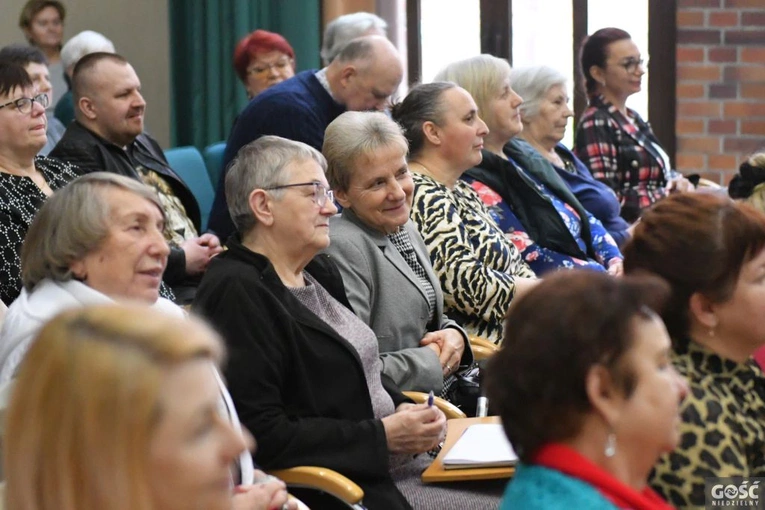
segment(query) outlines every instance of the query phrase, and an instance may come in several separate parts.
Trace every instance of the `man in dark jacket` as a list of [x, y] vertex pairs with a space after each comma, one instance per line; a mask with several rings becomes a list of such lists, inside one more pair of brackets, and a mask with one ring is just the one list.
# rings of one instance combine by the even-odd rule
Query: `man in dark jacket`
[[210, 233], [199, 235], [200, 221], [199, 207], [191, 191], [174, 171], [170, 168], [158, 143], [143, 131], [145, 102], [140, 92], [141, 84], [132, 66], [121, 56], [109, 53], [93, 53], [82, 58], [74, 68], [72, 83], [76, 117], [50, 155], [71, 163], [87, 171], [108, 171], [140, 180], [157, 191], [163, 206], [166, 219], [165, 236], [171, 248], [164, 280], [175, 291], [178, 302], [187, 303], [192, 300], [198, 280], [212, 257], [222, 250], [217, 236]]

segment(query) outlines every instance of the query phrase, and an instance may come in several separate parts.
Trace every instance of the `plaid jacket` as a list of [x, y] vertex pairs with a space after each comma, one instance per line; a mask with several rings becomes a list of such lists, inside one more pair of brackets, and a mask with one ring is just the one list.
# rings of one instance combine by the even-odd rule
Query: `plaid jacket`
[[665, 187], [675, 173], [669, 166], [668, 158], [660, 148], [660, 144], [648, 124], [634, 111], [628, 108], [628, 114], [632, 122], [601, 96], [592, 98], [577, 127], [575, 145], [575, 153], [587, 166], [594, 177], [612, 188], [619, 198], [622, 206], [621, 215], [629, 222], [635, 221], [640, 215], [641, 211], [666, 195]]

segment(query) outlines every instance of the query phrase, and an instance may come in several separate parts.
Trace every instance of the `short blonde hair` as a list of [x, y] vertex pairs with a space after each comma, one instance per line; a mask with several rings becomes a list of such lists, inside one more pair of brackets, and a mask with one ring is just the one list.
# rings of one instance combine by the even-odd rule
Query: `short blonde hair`
[[107, 189], [121, 189], [135, 194], [155, 204], [164, 218], [164, 211], [158, 197], [153, 189], [134, 179], [106, 172], [95, 172], [77, 178], [45, 201], [36, 215], [26, 235], [21, 251], [22, 283], [29, 292], [42, 280], [66, 281], [72, 279], [71, 265], [96, 249], [108, 235], [111, 207], [105, 195]]
[[496, 96], [510, 76], [511, 70], [510, 64], [506, 60], [487, 54], [477, 56], [454, 62], [448, 65], [437, 74], [433, 81], [446, 81], [453, 82], [467, 91], [473, 98], [478, 108], [479, 117], [485, 118], [491, 100]]
[[327, 161], [327, 177], [330, 185], [333, 189], [344, 191], [348, 189], [353, 175], [358, 168], [359, 158], [370, 157], [379, 149], [394, 146], [400, 148], [404, 156], [408, 151], [408, 144], [401, 127], [382, 112], [371, 112], [349, 111], [342, 114], [330, 123], [326, 129], [322, 151]]
[[147, 465], [150, 439], [162, 413], [159, 397], [163, 378], [168, 368], [196, 359], [220, 362], [223, 352], [222, 345], [211, 329], [197, 320], [174, 317], [143, 307], [105, 305], [68, 311], [57, 316], [41, 330], [20, 368], [6, 416], [4, 472], [6, 476], [6, 500], [9, 508], [16, 510], [151, 510]]

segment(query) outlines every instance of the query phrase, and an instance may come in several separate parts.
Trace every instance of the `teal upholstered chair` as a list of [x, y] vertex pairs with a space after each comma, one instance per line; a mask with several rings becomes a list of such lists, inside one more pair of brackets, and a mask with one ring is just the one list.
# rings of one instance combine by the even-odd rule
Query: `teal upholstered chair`
[[221, 173], [222, 173], [223, 167], [224, 154], [226, 146], [226, 142], [219, 142], [208, 146], [204, 149], [203, 154], [210, 180], [214, 189], [217, 189]]
[[200, 152], [193, 146], [172, 148], [165, 151], [165, 155], [171, 168], [177, 173], [189, 188], [197, 200], [201, 215], [201, 235], [206, 229], [215, 193], [210, 181], [205, 163]]

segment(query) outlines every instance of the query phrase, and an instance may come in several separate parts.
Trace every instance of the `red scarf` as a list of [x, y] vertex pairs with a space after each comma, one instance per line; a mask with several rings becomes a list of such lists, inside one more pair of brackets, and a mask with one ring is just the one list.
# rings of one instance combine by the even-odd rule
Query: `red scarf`
[[592, 486], [621, 510], [674, 510], [674, 508], [666, 502], [655, 492], [647, 486], [641, 492], [630, 487], [570, 447], [560, 444], [554, 443], [543, 446], [535, 456], [534, 463], [541, 466], [556, 470], [585, 482]]

